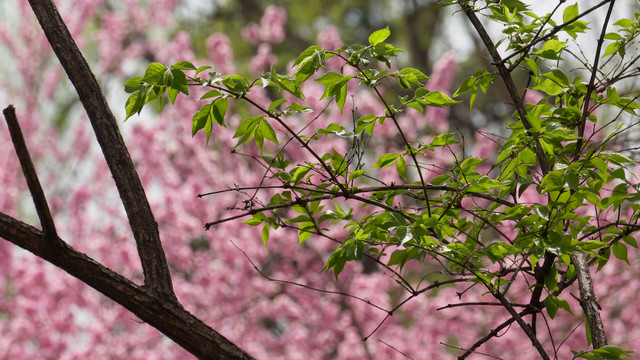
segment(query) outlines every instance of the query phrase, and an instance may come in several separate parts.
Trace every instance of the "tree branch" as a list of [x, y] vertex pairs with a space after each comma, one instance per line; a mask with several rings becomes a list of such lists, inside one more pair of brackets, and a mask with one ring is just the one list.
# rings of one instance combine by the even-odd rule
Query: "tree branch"
[[590, 327], [591, 336], [593, 343], [593, 347], [596, 349], [607, 345], [607, 340], [602, 321], [599, 313], [600, 307], [597, 301], [593, 287], [592, 279], [590, 274], [583, 254], [570, 254], [571, 262], [575, 267], [580, 296], [580, 304], [583, 309], [587, 321]]
[[599, 8], [612, 0], [604, 0], [599, 3], [575, 17], [565, 22], [554, 27], [544, 36], [536, 39], [527, 45], [515, 51], [501, 60], [501, 64], [505, 64], [508, 60], [521, 53], [527, 53], [532, 47], [541, 42], [550, 39], [567, 26], [583, 17]]
[[598, 40], [590, 80], [587, 86], [587, 91], [583, 103], [583, 107], [581, 119], [578, 128], [578, 137], [574, 159], [577, 160], [582, 147], [584, 133], [588, 115], [589, 115], [589, 108], [591, 95], [595, 89], [595, 85], [596, 75], [598, 71], [598, 66], [603, 43], [606, 30], [613, 8], [615, 4], [615, 0], [610, 0], [610, 5], [606, 15], [599, 39]]
[[186, 310], [178, 303], [169, 299], [145, 286], [139, 286], [61, 241], [60, 246], [52, 247], [42, 242], [43, 232], [5, 214], [0, 212], [0, 237], [5, 239], [62, 269], [128, 309], [141, 319], [157, 329], [188, 351], [201, 359], [249, 360], [253, 358]]
[[141, 183], [118, 128], [116, 120], [110, 109], [94, 75], [71, 36], [54, 3], [50, 0], [28, 0], [48, 40], [74, 86], [87, 113], [120, 195], [136, 242], [144, 274], [145, 284], [154, 291], [176, 300], [165, 255], [160, 242], [158, 228]]
[[44, 235], [44, 240], [53, 245], [59, 241], [55, 225], [44, 193], [33, 164], [16, 115], [14, 106], [10, 104], [3, 112], [18, 158], [36, 209], [42, 228]]
[[[526, 117], [527, 113], [522, 100], [518, 95], [517, 89], [509, 71], [504, 64], [493, 42], [475, 13], [471, 6], [459, 0], [458, 3], [474, 27], [490, 54], [497, 69], [505, 85], [522, 123], [526, 130], [530, 130], [532, 127]], [[549, 170], [549, 165], [545, 154], [537, 137], [534, 141], [536, 155], [543, 175], [547, 174]]]

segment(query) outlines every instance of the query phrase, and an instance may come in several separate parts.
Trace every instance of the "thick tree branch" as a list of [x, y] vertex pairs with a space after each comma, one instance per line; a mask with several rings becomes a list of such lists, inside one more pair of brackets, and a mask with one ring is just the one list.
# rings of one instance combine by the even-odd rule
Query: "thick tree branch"
[[591, 336], [594, 348], [600, 348], [607, 345], [607, 340], [600, 314], [600, 307], [597, 301], [593, 287], [592, 279], [590, 274], [583, 254], [570, 254], [571, 262], [575, 267], [580, 296], [580, 304], [585, 314], [588, 323], [590, 327]]
[[131, 311], [141, 319], [157, 329], [188, 351], [201, 359], [219, 359], [248, 360], [253, 358], [186, 310], [178, 303], [144, 286], [139, 286], [83, 254], [61, 241], [54, 247], [42, 241], [43, 233], [38, 229], [0, 212], [0, 237], [5, 239], [62, 269], [120, 304]]
[[43, 190], [34, 167], [15, 112], [13, 105], [10, 105], [2, 111], [7, 123], [15, 150], [17, 155], [30, 192], [44, 233], [44, 240], [52, 244], [58, 241], [58, 237], [54, 222]]
[[110, 109], [94, 75], [71, 36], [54, 3], [50, 0], [28, 0], [48, 40], [74, 86], [86, 111], [114, 179], [130, 223], [142, 264], [146, 286], [157, 292], [175, 300], [169, 270], [159, 236], [157, 225], [135, 168], [119, 131], [116, 120]]

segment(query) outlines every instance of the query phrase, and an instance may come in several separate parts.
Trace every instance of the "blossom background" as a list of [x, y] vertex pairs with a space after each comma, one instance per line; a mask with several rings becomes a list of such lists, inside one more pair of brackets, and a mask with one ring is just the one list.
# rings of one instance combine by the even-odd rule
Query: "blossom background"
[[[323, 238], [312, 238], [299, 247], [296, 232], [283, 229], [273, 232], [266, 248], [262, 244], [259, 228], [228, 221], [205, 232], [203, 224], [229, 216], [242, 198], [231, 192], [197, 199], [196, 194], [260, 182], [264, 172], [250, 157], [256, 150], [242, 147], [232, 156], [234, 127], [251, 109], [241, 107], [228, 118], [229, 128], [217, 128], [207, 148], [202, 136], [191, 137], [191, 116], [199, 107], [196, 99], [183, 97], [160, 113], [150, 108], [120, 125], [157, 219], [178, 297], [187, 309], [258, 359], [403, 359], [454, 358], [459, 348], [469, 346], [509, 316], [498, 308], [478, 307], [444, 308], [454, 303], [484, 300], [479, 290], [447, 286], [414, 298], [387, 319], [387, 311], [407, 296], [383, 268], [350, 263], [338, 280], [321, 270], [336, 244]], [[124, 82], [151, 62], [171, 63], [182, 60], [210, 66], [224, 74], [257, 75], [273, 66], [286, 73], [297, 54], [313, 43], [329, 48], [365, 41], [370, 32], [391, 24], [393, 42], [408, 50], [393, 67], [411, 65], [432, 76], [426, 87], [452, 94], [463, 77], [475, 72], [477, 64], [488, 63], [480, 48], [447, 10], [434, 10], [434, 2], [354, 1], [348, 5], [329, 2], [212, 1], [206, 5], [176, 0], [133, 0], [57, 0], [61, 14], [95, 72], [118, 119], [124, 119]], [[77, 98], [25, 0], [0, 3], [0, 105], [14, 104], [62, 238], [84, 253], [139, 283], [143, 274], [119, 198]], [[0, 242], [0, 359], [187, 359], [191, 356], [150, 326], [141, 323], [129, 312], [62, 271], [6, 242]], [[467, 145], [452, 150], [482, 157], [495, 155], [504, 120], [511, 112], [498, 86], [469, 113], [467, 103], [451, 108], [431, 108], [424, 114], [409, 111], [400, 121], [413, 139], [427, 141], [440, 132], [461, 130]], [[634, 350], [640, 350], [640, 303], [634, 300], [640, 289], [640, 264], [614, 260], [594, 277], [610, 342]], [[0, 127], [0, 210], [36, 225], [38, 221], [6, 128]], [[353, 112], [382, 114], [385, 108], [366, 90], [353, 86], [354, 99], [348, 101], [343, 112], [321, 100], [322, 87], [311, 80], [303, 85], [309, 106], [320, 111], [290, 121], [299, 130], [311, 122], [318, 128], [335, 121], [350, 124]], [[513, 325], [478, 351], [508, 359], [536, 357], [521, 329]], [[549, 326], [567, 338], [557, 357], [569, 358], [571, 349], [586, 348], [580, 306], [568, 296], [574, 314], [563, 312]], [[399, 146], [391, 124], [384, 124], [370, 146], [389, 152]], [[451, 152], [443, 151], [430, 158], [429, 178], [451, 163]], [[426, 265], [413, 264], [407, 269], [433, 282], [439, 277]], [[320, 142], [318, 152], [348, 146], [342, 141]], [[251, 93], [257, 102], [269, 104], [271, 94], [257, 91]], [[380, 172], [380, 180], [394, 181], [395, 172]], [[305, 287], [267, 280], [254, 266], [266, 276], [299, 284]], [[350, 297], [312, 290], [308, 287], [354, 295]], [[342, 64], [328, 62], [327, 69], [337, 71]], [[267, 192], [257, 198], [268, 200]]]

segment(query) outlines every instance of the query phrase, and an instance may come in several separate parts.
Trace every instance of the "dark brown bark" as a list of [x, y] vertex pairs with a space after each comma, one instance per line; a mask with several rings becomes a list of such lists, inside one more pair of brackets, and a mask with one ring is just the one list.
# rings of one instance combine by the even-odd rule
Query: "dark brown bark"
[[11, 138], [30, 192], [44, 233], [45, 241], [52, 242], [56, 241], [58, 236], [55, 226], [45, 195], [38, 178], [27, 147], [13, 106], [9, 105], [3, 112], [8, 126]]
[[145, 287], [137, 285], [82, 253], [77, 251], [60, 239], [54, 243], [43, 241], [43, 232], [0, 212], [0, 236], [18, 246], [55, 265], [127, 308], [142, 320], [160, 331], [191, 353], [201, 359], [228, 359], [239, 360], [254, 359], [224, 337], [216, 332], [172, 299], [164, 298]]
[[143, 268], [146, 286], [164, 296], [175, 299], [168, 267], [160, 240], [157, 225], [135, 168], [119, 131], [117, 122], [109, 107], [96, 79], [73, 39], [52, 1], [48, 0], [30, 0], [29, 2], [48, 40], [75, 88], [86, 111], [114, 179], [132, 229]]

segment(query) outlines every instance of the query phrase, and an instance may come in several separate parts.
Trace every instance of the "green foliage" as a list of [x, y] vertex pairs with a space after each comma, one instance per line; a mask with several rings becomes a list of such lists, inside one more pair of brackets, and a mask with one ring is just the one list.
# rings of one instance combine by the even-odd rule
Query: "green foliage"
[[[568, 255], [580, 254], [602, 269], [611, 256], [629, 263], [628, 246], [638, 247], [633, 236], [640, 213], [638, 190], [627, 178], [632, 160], [623, 154], [607, 151], [608, 142], [619, 133], [616, 129], [597, 145], [584, 136], [585, 125], [598, 122], [590, 104], [610, 107], [634, 116], [640, 107], [635, 99], [619, 95], [611, 80], [602, 90], [607, 94], [595, 95], [594, 83], [586, 83], [576, 74], [543, 64], [564, 61], [570, 42], [558, 40], [558, 26], [548, 15], [536, 16], [521, 1], [486, 2], [486, 17], [504, 26], [506, 49], [514, 52], [505, 65], [527, 77], [529, 90], [538, 90], [545, 96], [536, 104], [520, 104], [495, 159], [456, 155], [451, 167], [427, 182], [421, 160], [430, 156], [459, 142], [455, 133], [438, 134], [427, 144], [406, 138], [400, 116], [410, 108], [422, 112], [429, 107], [447, 107], [460, 103], [459, 95], [470, 92], [469, 109], [473, 109], [479, 90], [486, 94], [498, 76], [511, 76], [482, 69], [463, 80], [453, 97], [422, 87], [430, 78], [416, 68], [388, 69], [401, 49], [386, 42], [391, 33], [388, 27], [371, 33], [367, 45], [354, 44], [336, 50], [310, 46], [295, 59], [293, 76], [279, 74], [274, 68], [254, 79], [205, 71], [210, 69], [182, 61], [168, 67], [157, 62], [148, 66], [143, 77], [134, 77], [125, 83], [127, 118], [141, 111], [148, 102], [158, 99], [161, 106], [166, 93], [173, 105], [178, 94], [189, 95], [189, 86], [205, 87], [208, 91], [199, 100], [205, 102], [193, 116], [192, 135], [204, 130], [208, 142], [215, 126], [224, 126], [231, 98], [251, 105], [261, 114], [243, 119], [235, 128], [236, 148], [253, 140], [270, 172], [268, 176], [281, 187], [262, 208], [247, 210], [245, 224], [262, 227], [261, 238], [266, 247], [272, 228], [295, 228], [300, 245], [318, 235], [328, 237], [326, 229], [341, 223], [347, 235], [327, 261], [323, 270], [332, 271], [337, 279], [348, 263], [369, 258], [383, 265], [403, 282], [400, 274], [410, 261], [428, 264], [433, 258], [447, 276], [483, 286], [488, 293], [500, 300], [521, 271], [536, 277], [529, 304], [539, 312], [544, 309], [552, 320], [560, 310], [572, 312], [567, 301], [558, 296], [575, 278], [576, 268]], [[282, 98], [285, 92], [304, 102], [306, 97], [300, 85], [311, 79], [324, 87], [321, 99], [330, 98], [342, 113], [350, 91], [372, 91], [385, 106], [384, 114], [353, 115], [352, 129], [333, 122], [307, 138], [291, 129], [288, 120], [315, 109]], [[621, 33], [607, 33], [604, 38], [611, 41], [603, 55], [624, 57], [627, 46], [638, 36], [638, 15], [635, 20], [624, 19], [616, 23]], [[360, 145], [367, 140], [376, 137], [375, 127], [390, 121], [398, 131], [404, 150], [378, 153]], [[575, 4], [564, 7], [562, 31], [575, 38], [588, 28]], [[603, 226], [580, 210], [587, 206], [601, 213], [629, 211], [632, 215]], [[324, 153], [316, 153], [316, 143], [326, 137], [346, 139], [351, 148], [343, 154], [334, 148]], [[583, 358], [619, 358], [630, 354], [624, 350], [611, 346], [575, 354]], [[273, 88], [276, 98], [266, 109], [252, 100], [252, 89], [257, 86]], [[300, 165], [287, 158], [283, 148], [292, 141], [314, 158]], [[402, 182], [380, 185], [375, 169], [394, 166]], [[324, 70], [325, 60], [334, 57], [343, 62], [339, 72]], [[365, 208], [357, 216], [346, 204], [355, 201]], [[380, 90], [395, 87], [398, 97], [385, 97]], [[465, 10], [468, 2], [450, 1], [441, 5], [461, 4]], [[275, 133], [276, 123], [284, 132]]]
[[605, 345], [603, 347], [586, 352], [581, 352], [573, 351], [576, 358], [581, 358], [589, 360], [599, 360], [603, 359], [612, 360], [621, 360], [625, 358], [631, 357], [633, 352], [621, 348], [616, 346], [610, 345]]

